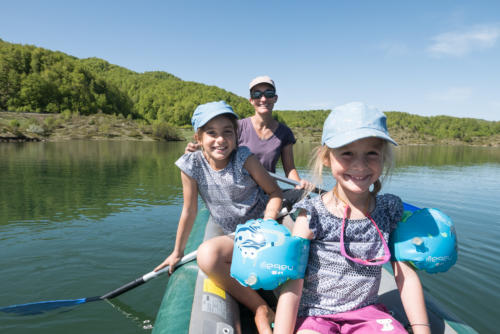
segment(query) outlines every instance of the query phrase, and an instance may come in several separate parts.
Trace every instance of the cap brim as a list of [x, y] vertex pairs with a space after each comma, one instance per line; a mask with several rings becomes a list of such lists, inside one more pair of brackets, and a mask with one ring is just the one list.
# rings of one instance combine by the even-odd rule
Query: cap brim
[[349, 144], [355, 141], [366, 138], [373, 137], [380, 138], [386, 140], [396, 146], [398, 145], [392, 138], [383, 132], [373, 129], [357, 129], [354, 131], [348, 131], [333, 137], [325, 139], [323, 143], [324, 144], [331, 148], [338, 148]]
[[236, 113], [229, 111], [225, 112], [223, 112], [217, 113], [219, 112], [214, 112], [206, 114], [204, 118], [201, 120], [195, 125], [193, 125], [194, 131], [203, 126], [213, 119], [219, 116], [224, 115], [230, 115], [234, 117], [235, 119], [239, 119], [238, 115]]

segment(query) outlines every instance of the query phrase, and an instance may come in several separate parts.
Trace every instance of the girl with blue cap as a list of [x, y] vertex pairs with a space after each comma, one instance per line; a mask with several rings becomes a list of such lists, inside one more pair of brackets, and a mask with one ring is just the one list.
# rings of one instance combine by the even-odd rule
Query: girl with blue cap
[[[358, 101], [334, 108], [324, 123], [321, 146], [317, 149], [313, 163], [315, 175], [320, 179], [323, 166], [329, 167], [336, 182], [334, 189], [314, 198], [307, 198], [293, 206], [300, 212], [293, 228], [293, 234], [311, 240], [309, 258], [304, 279], [290, 280], [282, 288], [275, 319], [275, 333], [383, 333], [407, 333], [403, 325], [393, 318], [383, 304], [377, 304], [378, 291], [381, 279], [382, 265], [390, 260], [391, 256], [388, 244], [390, 233], [395, 229], [403, 214], [403, 204], [399, 197], [389, 194], [379, 195], [383, 171], [386, 176], [392, 162], [391, 145], [397, 145], [387, 132], [385, 114]], [[405, 262], [393, 261], [394, 275], [408, 319], [414, 333], [431, 333], [420, 280], [413, 268]]]
[[168, 265], [170, 273], [181, 259], [197, 213], [197, 199], [199, 194], [205, 203], [214, 222], [221, 227], [225, 235], [205, 241], [199, 248], [197, 254], [198, 265], [212, 280], [255, 313], [255, 322], [260, 333], [272, 333], [270, 325], [274, 317], [274, 313], [256, 291], [248, 287], [243, 287], [234, 279], [230, 277], [230, 270], [234, 241], [228, 234], [233, 233], [238, 225], [254, 218], [276, 219], [282, 205], [282, 193], [277, 184], [247, 147], [237, 145], [237, 116], [231, 107], [223, 101], [203, 104], [197, 107], [192, 118], [192, 124], [195, 131], [195, 137], [202, 150], [184, 154], [176, 163], [181, 170], [184, 199], [183, 207], [179, 222], [174, 250], [155, 270], [156, 271]]

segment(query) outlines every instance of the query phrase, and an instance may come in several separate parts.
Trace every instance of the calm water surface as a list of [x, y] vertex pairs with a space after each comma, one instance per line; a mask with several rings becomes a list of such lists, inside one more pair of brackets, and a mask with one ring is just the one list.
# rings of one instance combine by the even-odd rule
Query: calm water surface
[[[182, 153], [186, 143], [84, 142], [0, 144], [0, 306], [47, 300], [80, 298], [104, 294], [151, 270], [169, 254], [174, 242], [177, 222], [182, 204], [182, 191], [179, 173], [173, 163]], [[425, 289], [450, 311], [482, 333], [495, 333], [500, 325], [498, 314], [500, 307], [500, 246], [500, 148], [487, 148], [420, 146], [398, 148], [396, 167], [391, 178], [384, 186], [383, 191], [398, 194], [404, 201], [422, 207], [439, 207], [455, 221], [459, 242], [459, 260], [448, 273], [433, 275], [421, 273]], [[32, 316], [14, 316], [0, 313], [0, 333], [99, 333], [149, 333], [162, 298], [167, 278], [162, 276], [109, 302], [100, 301]], [[302, 174], [307, 174], [307, 164], [312, 146], [298, 143], [295, 148], [296, 162]], [[333, 185], [332, 178], [325, 174], [327, 188]]]

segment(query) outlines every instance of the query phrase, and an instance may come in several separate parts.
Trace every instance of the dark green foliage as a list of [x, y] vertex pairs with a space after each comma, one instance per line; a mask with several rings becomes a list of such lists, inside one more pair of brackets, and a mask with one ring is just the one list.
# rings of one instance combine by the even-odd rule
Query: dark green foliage
[[[246, 117], [253, 114], [253, 109], [248, 100], [220, 88], [182, 80], [168, 73], [159, 71], [139, 73], [114, 65], [97, 58], [79, 59], [65, 54], [31, 46], [7, 43], [0, 39], [0, 110], [32, 112], [61, 113], [66, 120], [76, 115], [86, 115], [100, 113], [122, 115], [128, 119], [135, 118], [154, 125], [155, 135], [162, 138], [171, 133], [171, 126], [189, 126], [191, 116], [197, 105], [212, 101], [225, 100], [233, 107], [240, 117]], [[387, 113], [389, 130], [412, 134], [414, 138], [427, 138], [447, 139], [469, 142], [478, 137], [496, 136], [500, 134], [500, 122], [491, 122], [475, 119], [444, 116], [426, 117], [393, 111]], [[308, 111], [274, 111], [275, 118], [293, 128], [301, 128], [310, 133], [321, 131], [322, 125], [330, 110], [310, 110]], [[44, 124], [49, 132], [57, 125], [53, 124]]]
[[106, 113], [120, 113], [128, 116], [132, 111], [132, 104], [129, 98], [116, 87], [97, 76], [84, 66], [81, 60], [59, 52], [55, 52], [32, 46], [24, 46], [0, 41], [0, 110], [58, 113], [64, 110], [68, 110], [85, 115], [96, 113], [100, 111]]
[[293, 128], [295, 127], [304, 128], [318, 128], [323, 126], [324, 121], [330, 112], [330, 110], [319, 110], [297, 111], [292, 111], [289, 110], [285, 111], [274, 111], [275, 118]]
[[500, 122], [495, 122], [469, 118], [459, 118], [448, 116], [436, 116], [428, 117], [413, 115], [408, 113], [391, 111], [392, 112], [385, 112], [388, 118], [387, 122], [389, 129], [398, 129], [415, 133], [432, 136], [441, 139], [455, 139], [467, 142], [471, 141], [472, 137], [485, 137], [500, 134]]
[[157, 120], [179, 126], [190, 124], [190, 117], [198, 104], [225, 99], [241, 117], [252, 115], [253, 109], [246, 99], [214, 86], [208, 86], [198, 83], [184, 81], [166, 72], [155, 72], [137, 73], [96, 58], [80, 59], [65, 54], [31, 46], [7, 43], [0, 40], [0, 110], [58, 113], [68, 110], [73, 113], [85, 115], [101, 112], [108, 114], [120, 114], [129, 117], [146, 119], [150, 122]]
[[[471, 142], [473, 137], [486, 137], [500, 134], [500, 122], [488, 121], [478, 119], [466, 118], [459, 118], [448, 116], [433, 116], [429, 117], [400, 112], [390, 111], [385, 113], [387, 117], [387, 124], [390, 132], [397, 131], [401, 131], [413, 134], [418, 137], [430, 136], [439, 139], [452, 139], [465, 142]], [[322, 128], [323, 123], [331, 110], [312, 110], [310, 111], [275, 111], [275, 118], [285, 123], [292, 128]]]

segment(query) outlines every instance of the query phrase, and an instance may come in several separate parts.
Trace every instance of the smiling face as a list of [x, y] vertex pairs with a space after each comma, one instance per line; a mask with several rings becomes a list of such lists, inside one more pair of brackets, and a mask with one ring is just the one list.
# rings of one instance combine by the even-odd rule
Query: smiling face
[[236, 147], [236, 130], [235, 126], [236, 122], [234, 122], [229, 118], [232, 116], [222, 115], [212, 119], [202, 127], [197, 135], [197, 139], [203, 150], [203, 154], [213, 169], [223, 169], [228, 163], [230, 155]]
[[332, 173], [337, 182], [340, 191], [348, 196], [353, 195], [357, 196], [369, 193], [371, 185], [375, 183], [382, 174], [384, 161], [384, 145], [388, 145], [382, 139], [372, 137], [361, 139], [342, 147], [329, 150], [324, 162], [325, 165], [331, 167]]
[[[271, 113], [274, 107], [274, 105], [277, 101], [278, 97], [276, 94], [273, 98], [268, 98], [263, 94], [260, 98], [256, 99], [250, 98], [249, 101], [254, 106], [255, 112], [260, 114]], [[271, 85], [263, 83], [257, 85], [252, 88], [252, 92], [257, 91], [264, 92], [267, 90], [275, 90]]]

